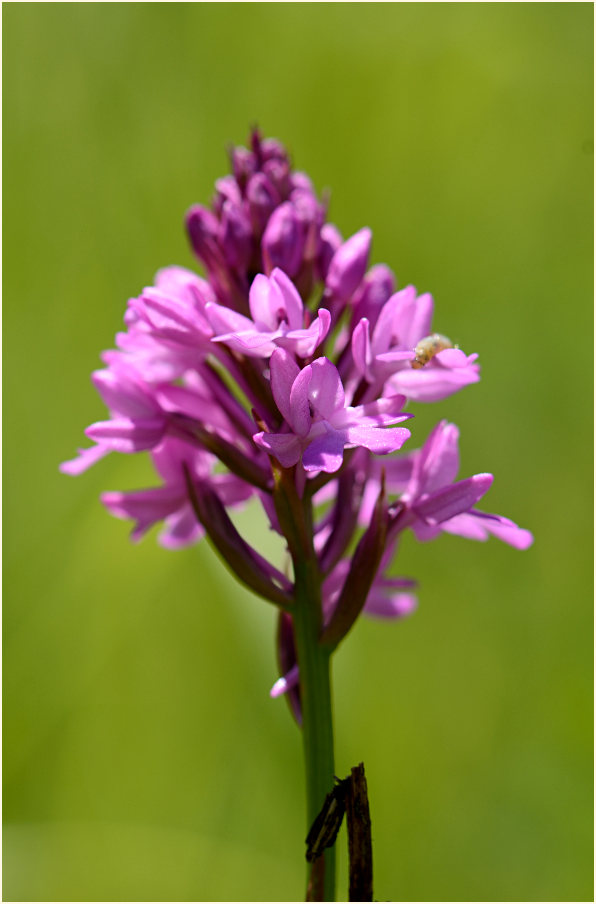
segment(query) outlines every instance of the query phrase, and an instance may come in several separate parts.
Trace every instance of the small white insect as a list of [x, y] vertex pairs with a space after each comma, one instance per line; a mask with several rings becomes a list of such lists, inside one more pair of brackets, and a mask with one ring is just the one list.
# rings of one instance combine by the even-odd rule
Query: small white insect
[[419, 369], [426, 365], [435, 355], [444, 350], [455, 347], [449, 338], [441, 334], [435, 333], [421, 339], [414, 349], [416, 356], [411, 362], [411, 367], [415, 369]]

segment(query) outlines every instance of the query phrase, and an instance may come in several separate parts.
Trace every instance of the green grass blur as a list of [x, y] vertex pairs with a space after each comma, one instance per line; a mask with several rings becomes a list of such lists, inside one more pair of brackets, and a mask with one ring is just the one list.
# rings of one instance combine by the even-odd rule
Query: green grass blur
[[[120, 326], [125, 305], [165, 264], [193, 265], [181, 223], [187, 206], [210, 199], [214, 180], [227, 171], [226, 144], [244, 142], [252, 122], [285, 142], [319, 189], [331, 187], [331, 218], [346, 236], [366, 224], [374, 231], [373, 259], [391, 264], [401, 285], [411, 282], [436, 296], [435, 327], [482, 357], [483, 382], [436, 406], [419, 407], [413, 425], [417, 445], [439, 416], [455, 420], [461, 427], [462, 476], [489, 469], [496, 479], [485, 506], [535, 531], [536, 545], [527, 552], [445, 536], [430, 546], [404, 542], [395, 571], [420, 579], [420, 609], [408, 622], [391, 625], [361, 621], [338, 653], [335, 671], [337, 775], [364, 759], [369, 782], [375, 850], [375, 896], [381, 900], [592, 900], [592, 401], [592, 6], [588, 4], [6, 4], [4, 5], [4, 900], [299, 900], [303, 895], [303, 785], [300, 739], [283, 702], [267, 698], [275, 673], [273, 609], [238, 588], [206, 545], [175, 554], [158, 548], [153, 534], [136, 547], [128, 542], [128, 525], [110, 518], [97, 501], [100, 490], [138, 488], [151, 479], [145, 461], [114, 455], [77, 480], [59, 475], [57, 465], [84, 443], [83, 428], [104, 413], [88, 377]], [[345, 837], [341, 836], [340, 896], [346, 895]], [[264, 530], [246, 515], [250, 535], [266, 541]]]

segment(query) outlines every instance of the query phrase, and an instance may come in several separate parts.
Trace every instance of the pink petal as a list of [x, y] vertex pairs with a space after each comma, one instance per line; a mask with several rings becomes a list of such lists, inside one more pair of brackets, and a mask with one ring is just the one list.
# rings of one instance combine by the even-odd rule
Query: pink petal
[[385, 619], [396, 619], [405, 617], [413, 612], [417, 608], [418, 600], [414, 594], [404, 593], [389, 593], [387, 588], [373, 585], [366, 602], [363, 611], [369, 616]]
[[436, 366], [431, 363], [419, 369], [408, 368], [401, 370], [392, 377], [389, 382], [394, 391], [402, 393], [409, 399], [422, 402], [430, 402], [442, 400], [455, 393], [465, 386], [479, 381], [478, 368], [472, 365], [464, 369], [451, 370]]
[[236, 332], [249, 331], [255, 332], [255, 325], [252, 320], [223, 305], [211, 303], [206, 305], [205, 310], [205, 314], [215, 334], [214, 340], [217, 341], [220, 335], [234, 334]]
[[328, 331], [330, 323], [330, 313], [325, 309], [320, 309], [319, 314], [320, 316], [315, 319], [308, 328], [295, 329], [287, 332], [280, 338], [276, 340], [278, 345], [293, 350], [298, 357], [305, 358], [311, 356], [324, 338]]
[[303, 302], [296, 288], [288, 276], [281, 269], [276, 267], [272, 272], [270, 277], [272, 281], [279, 290], [284, 304], [288, 326], [292, 329], [299, 329], [303, 324]]
[[469, 510], [489, 489], [493, 481], [493, 475], [482, 473], [458, 482], [438, 491], [415, 503], [414, 508], [417, 514], [424, 520], [432, 525], [439, 524], [461, 513]]
[[414, 315], [416, 298], [416, 289], [412, 286], [408, 286], [390, 297], [381, 310], [372, 335], [372, 351], [374, 358], [388, 351], [391, 347], [398, 346], [406, 349], [410, 347], [407, 340], [411, 321]]
[[237, 505], [251, 498], [254, 492], [254, 488], [244, 480], [232, 474], [215, 474], [212, 478], [212, 482], [224, 506]]
[[371, 381], [369, 368], [371, 361], [370, 326], [367, 318], [362, 318], [355, 327], [352, 334], [352, 354], [355, 366], [360, 374]]
[[216, 459], [211, 454], [176, 437], [166, 436], [162, 442], [152, 450], [151, 454], [156, 470], [167, 484], [185, 484], [183, 464], [193, 473], [199, 473], [203, 476], [208, 476]]
[[431, 333], [431, 325], [433, 314], [434, 303], [431, 295], [426, 293], [419, 296], [416, 300], [409, 325], [408, 329], [404, 336], [404, 343], [410, 348], [414, 348], [421, 339], [427, 336]]
[[275, 341], [281, 334], [280, 331], [270, 332], [259, 332], [254, 329], [233, 333], [223, 334], [213, 338], [213, 341], [220, 342], [237, 351], [248, 356], [265, 358], [269, 357], [276, 348]]
[[441, 524], [441, 529], [450, 534], [460, 536], [470, 540], [485, 541], [489, 538], [489, 533], [483, 525], [469, 512], [465, 512], [454, 516]]
[[254, 442], [278, 460], [282, 467], [291, 467], [299, 461], [301, 452], [301, 446], [297, 437], [293, 434], [277, 434], [261, 432], [254, 435], [253, 438]]
[[146, 289], [141, 298], [143, 306], [141, 312], [144, 318], [155, 331], [165, 338], [170, 338], [186, 343], [206, 341], [212, 336], [212, 329], [206, 319], [192, 307], [180, 300], [167, 295], [155, 289]]
[[534, 543], [534, 538], [531, 532], [512, 523], [503, 523], [508, 519], [499, 519], [501, 523], [487, 524], [487, 530], [500, 540], [517, 549], [524, 550], [530, 547]]
[[460, 349], [450, 348], [448, 349], [444, 349], [436, 354], [433, 359], [434, 363], [450, 369], [461, 368], [466, 367], [468, 363], [468, 356]]
[[163, 411], [185, 415], [218, 430], [224, 435], [231, 436], [230, 422], [222, 408], [216, 401], [202, 395], [197, 391], [180, 385], [170, 385], [162, 388], [156, 394], [157, 399]]
[[329, 419], [337, 409], [343, 409], [345, 402], [345, 394], [337, 368], [325, 356], [315, 360], [311, 366], [312, 377], [308, 390], [308, 397], [317, 414], [324, 419]]
[[290, 417], [289, 422], [294, 432], [301, 437], [305, 437], [309, 433], [312, 422], [312, 417], [309, 403], [310, 391], [310, 386], [313, 376], [313, 371], [312, 364], [303, 368], [295, 379], [290, 392], [289, 406], [290, 410]]
[[257, 328], [273, 330], [277, 328], [279, 320], [278, 316], [280, 309], [284, 308], [283, 297], [280, 290], [269, 278], [262, 274], [258, 274], [254, 279], [249, 292], [249, 305], [252, 317], [255, 322], [252, 326], [254, 331], [256, 323]]
[[420, 496], [451, 485], [456, 478], [459, 468], [459, 454], [458, 447], [459, 431], [456, 425], [450, 424], [444, 420], [435, 426], [418, 455], [414, 464], [412, 479], [412, 486], [407, 489], [410, 496]]
[[91, 439], [112, 450], [128, 454], [153, 448], [160, 442], [163, 437], [166, 423], [164, 419], [132, 420], [124, 418], [94, 423], [85, 430], [85, 434]]
[[110, 447], [102, 445], [96, 445], [86, 449], [78, 449], [78, 456], [71, 460], [64, 462], [59, 465], [59, 470], [63, 473], [73, 476], [76, 476], [83, 472], [112, 451]]
[[201, 538], [204, 534], [204, 528], [199, 523], [191, 506], [187, 504], [165, 519], [164, 528], [158, 535], [158, 542], [166, 549], [180, 549], [192, 544]]
[[326, 283], [328, 291], [341, 300], [347, 300], [358, 287], [365, 273], [372, 239], [372, 231], [366, 227], [357, 232], [338, 248], [331, 260], [326, 278]]
[[524, 550], [531, 546], [534, 540], [531, 532], [521, 528], [513, 522], [501, 516], [486, 513], [475, 510], [471, 511], [453, 518], [441, 525], [442, 529], [450, 533], [459, 535], [471, 539], [486, 540], [490, 534], [517, 549]]
[[411, 434], [408, 429], [399, 427], [391, 428], [382, 428], [374, 426], [357, 424], [347, 428], [343, 432], [347, 443], [357, 446], [362, 446], [378, 454], [386, 454], [398, 450], [409, 439]]
[[290, 396], [293, 384], [301, 371], [291, 355], [282, 348], [277, 348], [272, 354], [270, 362], [271, 386], [274, 399], [278, 408], [286, 422], [291, 423], [292, 417], [290, 402]]
[[208, 282], [186, 268], [175, 266], [159, 269], [155, 278], [155, 286], [165, 293], [179, 297], [188, 302], [194, 304], [200, 299], [207, 301], [215, 301], [215, 297], [212, 289]]
[[178, 487], [165, 486], [156, 488], [126, 493], [118, 492], [106, 492], [101, 495], [101, 501], [114, 517], [134, 520], [136, 523], [132, 533], [132, 539], [136, 541], [154, 524], [169, 516], [185, 503], [186, 499], [185, 493]]
[[402, 408], [406, 401], [404, 396], [397, 395], [378, 399], [353, 408], [347, 408], [333, 417], [333, 424], [339, 428], [339, 424], [350, 425], [360, 423], [372, 426], [381, 426], [399, 423], [411, 418], [411, 414], [403, 412]]
[[118, 367], [118, 369], [106, 369], [95, 371], [92, 375], [92, 381], [109, 410], [131, 418], [149, 418], [157, 412], [158, 406], [151, 394], [150, 390], [138, 381], [131, 378], [128, 373], [124, 373], [124, 368]]
[[410, 360], [414, 360], [416, 356], [416, 352], [409, 350], [393, 350], [377, 355], [375, 360], [379, 362], [390, 364], [397, 363]]
[[307, 471], [324, 471], [328, 473], [333, 473], [341, 467], [343, 460], [344, 438], [335, 431], [329, 431], [315, 438], [310, 444], [303, 454], [302, 459], [303, 468]]
[[276, 698], [284, 694], [291, 689], [297, 686], [299, 682], [299, 669], [297, 663], [289, 670], [287, 674], [276, 681], [271, 689], [270, 694], [270, 698]]

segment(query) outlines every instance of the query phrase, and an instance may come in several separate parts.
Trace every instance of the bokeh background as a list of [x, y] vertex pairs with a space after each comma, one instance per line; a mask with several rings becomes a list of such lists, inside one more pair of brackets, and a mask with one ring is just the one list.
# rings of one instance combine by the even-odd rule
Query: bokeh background
[[[435, 294], [436, 327], [482, 357], [483, 381], [443, 403], [416, 410], [419, 442], [440, 415], [461, 425], [462, 476], [490, 469], [496, 479], [485, 506], [535, 531], [536, 544], [527, 552], [445, 536], [429, 546], [405, 542], [396, 568], [421, 580], [420, 609], [409, 621], [391, 625], [361, 621], [336, 656], [337, 774], [364, 760], [368, 775], [375, 847], [375, 896], [382, 900], [593, 900], [592, 877], [592, 262], [592, 4], [77, 4], [7, 4], [4, 8], [4, 900], [299, 900], [303, 894], [303, 786], [300, 738], [283, 701], [272, 701], [274, 611], [236, 586], [206, 544], [177, 554], [159, 549], [154, 534], [132, 546], [127, 524], [111, 519], [96, 500], [101, 490], [147, 486], [151, 475], [145, 461], [114, 455], [74, 481], [56, 470], [84, 442], [83, 428], [104, 414], [88, 377], [121, 324], [125, 304], [166, 264], [193, 265], [181, 222], [190, 203], [209, 201], [214, 180], [227, 171], [226, 145], [245, 141], [252, 122], [285, 142], [319, 189], [331, 187], [331, 218], [347, 236], [365, 224], [374, 230], [373, 261], [390, 263], [399, 279]], [[255, 513], [247, 512], [244, 526], [267, 547], [267, 537]], [[340, 836], [340, 900], [346, 895], [345, 837]]]

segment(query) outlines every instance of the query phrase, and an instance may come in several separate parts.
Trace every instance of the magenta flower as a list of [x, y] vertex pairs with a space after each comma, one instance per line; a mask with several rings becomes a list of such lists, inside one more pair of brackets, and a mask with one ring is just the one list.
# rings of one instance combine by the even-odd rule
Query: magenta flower
[[430, 334], [434, 306], [432, 296], [427, 293], [417, 297], [414, 286], [408, 286], [390, 297], [376, 313], [376, 322], [372, 328], [369, 318], [363, 316], [352, 332], [352, 354], [356, 369], [370, 384], [381, 385], [391, 377], [390, 384], [392, 390], [416, 401], [437, 401], [450, 395], [462, 387], [479, 380], [478, 366], [474, 363], [478, 355], [467, 356], [456, 348], [442, 350], [435, 354], [420, 369], [413, 369], [412, 364], [416, 358], [416, 347]]
[[[526, 549], [533, 543], [532, 534], [504, 517], [479, 511], [474, 506], [490, 488], [494, 476], [485, 473], [455, 482], [459, 468], [458, 427], [442, 420], [433, 430], [422, 448], [400, 459], [394, 459], [385, 470], [385, 479], [388, 492], [400, 495], [393, 507], [396, 513], [392, 534], [410, 527], [421, 542], [433, 539], [443, 531], [470, 539], [485, 540], [492, 534], [517, 549]], [[374, 472], [369, 480], [360, 514], [361, 523], [365, 525], [372, 514], [376, 490], [380, 487], [381, 476], [379, 468], [373, 463]]]
[[87, 428], [85, 432], [89, 438], [115, 451], [129, 453], [152, 449], [160, 443], [168, 429], [180, 424], [180, 418], [205, 420], [232, 438], [234, 433], [225, 414], [197, 382], [192, 388], [173, 384], [153, 387], [141, 380], [136, 373], [121, 360], [106, 370], [95, 371], [93, 381], [112, 415], [111, 420], [98, 422]]
[[306, 327], [304, 321], [304, 308], [302, 300], [294, 285], [281, 269], [275, 267], [270, 278], [263, 275], [256, 275], [249, 293], [249, 304], [252, 320], [222, 305], [208, 304], [204, 311], [214, 332], [213, 341], [225, 343], [229, 347], [246, 355], [269, 358], [277, 346], [283, 347], [304, 358], [312, 355], [328, 333], [330, 322], [330, 313], [325, 309], [320, 307], [317, 317]]
[[215, 300], [214, 293], [208, 283], [189, 271], [176, 267], [170, 267], [158, 272], [156, 279], [156, 286], [144, 289], [139, 299], [130, 299], [126, 319], [129, 328], [137, 325], [146, 334], [167, 347], [171, 345], [186, 347], [194, 354], [187, 359], [191, 363], [196, 363], [198, 356], [207, 354], [213, 332], [204, 314], [205, 306]]
[[115, 358], [112, 366], [107, 369], [95, 371], [92, 376], [93, 383], [110, 411], [111, 420], [96, 422], [86, 429], [85, 434], [97, 443], [96, 447], [79, 450], [78, 457], [61, 465], [62, 472], [74, 475], [79, 474], [111, 451], [116, 451], [128, 454], [153, 448], [160, 443], [166, 433], [167, 419], [158, 402], [153, 389], [140, 376], [129, 361], [121, 354]]
[[289, 354], [279, 348], [273, 353], [270, 364], [272, 392], [278, 408], [285, 420], [289, 432], [270, 433], [262, 432], [255, 434], [254, 441], [278, 460], [283, 467], [292, 467], [300, 461], [307, 472], [324, 471], [329, 473], [337, 471], [342, 465], [344, 448], [360, 446], [378, 454], [386, 454], [400, 448], [410, 435], [410, 431], [405, 428], [389, 426], [405, 420], [411, 416], [400, 411], [405, 400], [400, 396], [379, 399], [368, 404], [355, 407], [346, 407], [344, 390], [336, 368], [327, 358], [321, 358], [300, 370]]
[[250, 485], [231, 474], [213, 473], [218, 460], [212, 455], [176, 439], [168, 438], [152, 451], [152, 457], [156, 470], [164, 481], [162, 486], [134, 492], [107, 492], [102, 494], [101, 501], [112, 514], [119, 518], [130, 519], [136, 522], [130, 537], [137, 542], [154, 524], [164, 521], [164, 528], [157, 539], [164, 547], [174, 549], [184, 547], [200, 539], [204, 533], [202, 525], [198, 522], [189, 497], [183, 464], [192, 478], [210, 482], [224, 505], [236, 506], [251, 497], [253, 490]]
[[92, 378], [95, 386], [112, 415], [111, 420], [94, 423], [85, 430], [86, 435], [97, 443], [114, 451], [132, 453], [155, 447], [163, 438], [167, 424], [167, 420], [156, 398], [154, 391], [138, 375], [131, 366], [120, 360], [116, 366], [94, 372]]
[[421, 402], [435, 402], [446, 398], [465, 386], [479, 382], [479, 366], [475, 363], [478, 354], [467, 355], [460, 349], [453, 348], [440, 351], [420, 370], [401, 368], [389, 379], [388, 385], [392, 391], [403, 393], [409, 399]]
[[[258, 486], [267, 480], [260, 476], [255, 451], [251, 441], [252, 425], [250, 420], [234, 399], [226, 395], [225, 387], [209, 378], [209, 371], [205, 370], [203, 377], [197, 373], [186, 375], [187, 386], [170, 383], [152, 385], [145, 381], [130, 363], [130, 356], [119, 352], [114, 352], [107, 356], [111, 364], [108, 368], [94, 372], [92, 379], [111, 415], [109, 420], [97, 422], [86, 429], [85, 434], [96, 442], [97, 446], [81, 450], [76, 458], [61, 465], [62, 472], [74, 475], [81, 473], [110, 452], [114, 451], [127, 454], [154, 449], [167, 437], [179, 437], [191, 444], [213, 449], [222, 457], [226, 448], [238, 447], [238, 468], [242, 476], [251, 478]], [[240, 426], [244, 428], [244, 437], [239, 432]]]
[[411, 478], [399, 501], [408, 513], [412, 528], [418, 539], [430, 539], [442, 529], [439, 525], [453, 517], [469, 510], [488, 491], [493, 481], [492, 474], [482, 473], [454, 483], [459, 467], [458, 438], [459, 432], [454, 425], [441, 421], [432, 431], [420, 453], [414, 458]]
[[216, 299], [210, 284], [190, 271], [180, 267], [169, 267], [158, 271], [154, 287], [145, 288], [139, 297], [130, 299], [125, 316], [127, 331], [116, 334], [117, 351], [103, 352], [102, 359], [111, 367], [118, 368], [121, 361], [126, 367], [132, 367], [138, 376], [148, 384], [163, 384], [179, 379], [187, 370], [196, 368], [212, 350], [210, 342], [213, 332], [204, 316], [204, 306]]

